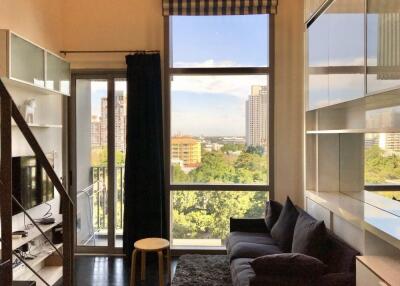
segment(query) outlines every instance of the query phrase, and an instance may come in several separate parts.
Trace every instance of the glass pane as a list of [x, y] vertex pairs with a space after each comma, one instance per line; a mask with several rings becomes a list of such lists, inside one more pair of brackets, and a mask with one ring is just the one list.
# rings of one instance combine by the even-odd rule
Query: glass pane
[[124, 203], [123, 205], [124, 197], [124, 177], [125, 167], [126, 145], [126, 129], [127, 95], [127, 82], [123, 79], [119, 79], [115, 81], [115, 150], [116, 166], [115, 177], [116, 183], [115, 202], [116, 200], [115, 209], [115, 243], [116, 247], [122, 247], [123, 223]]
[[70, 63], [66, 62], [51, 54], [47, 53], [47, 72], [46, 87], [54, 90], [62, 92], [69, 95], [70, 85]]
[[173, 67], [251, 67], [268, 66], [269, 44], [268, 46], [269, 32], [269, 21], [268, 15], [246, 15], [244, 16], [198, 16], [194, 17], [190, 16], [176, 16], [172, 17], [172, 43], [173, 59], [172, 63]]
[[327, 68], [329, 64], [329, 39], [328, 34], [329, 24], [328, 17], [323, 14], [312, 24], [308, 30], [308, 67], [309, 65], [308, 74], [308, 108], [309, 110], [321, 107], [329, 104], [329, 77]]
[[399, 1], [383, 0], [368, 0], [367, 27], [367, 78], [367, 92], [371, 93], [393, 88], [400, 87], [400, 59], [398, 50], [399, 42], [398, 32], [400, 29], [400, 5]]
[[43, 87], [44, 87], [44, 50], [43, 50], [24, 40], [13, 34], [11, 34], [11, 76], [14, 78], [37, 85]]
[[265, 207], [265, 203], [269, 198], [269, 193], [257, 191], [252, 192], [238, 191], [172, 191], [171, 196], [172, 228], [172, 246], [179, 246], [221, 247], [225, 245], [226, 238], [229, 233], [229, 223], [230, 217], [241, 218], [260, 218], [264, 216]]
[[76, 85], [76, 95], [77, 153], [77, 244], [81, 246], [108, 246], [108, 232], [107, 228], [108, 222], [107, 191], [108, 178], [107, 161], [107, 80], [77, 80]]
[[268, 118], [269, 100], [268, 75], [248, 76], [174, 76], [171, 85], [171, 177], [173, 183], [195, 183], [264, 184], [268, 183]]

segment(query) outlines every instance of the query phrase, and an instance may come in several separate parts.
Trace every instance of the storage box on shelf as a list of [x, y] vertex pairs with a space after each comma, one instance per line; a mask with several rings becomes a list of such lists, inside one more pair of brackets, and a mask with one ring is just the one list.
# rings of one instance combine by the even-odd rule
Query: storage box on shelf
[[14, 86], [19, 87], [23, 87], [33, 93], [42, 95], [55, 94], [69, 95], [70, 91], [70, 64], [60, 57], [21, 37], [9, 30], [0, 30], [0, 77], [8, 88]]

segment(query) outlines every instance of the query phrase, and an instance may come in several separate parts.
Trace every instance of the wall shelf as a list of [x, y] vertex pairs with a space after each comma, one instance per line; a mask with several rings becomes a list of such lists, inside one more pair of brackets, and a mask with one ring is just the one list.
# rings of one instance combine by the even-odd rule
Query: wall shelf
[[[64, 127], [62, 125], [54, 124], [40, 124], [32, 123], [28, 123], [28, 126], [34, 128], [60, 128]], [[18, 127], [17, 124], [13, 123], [12, 126], [13, 127]]]
[[4, 77], [0, 78], [10, 93], [12, 94], [11, 90], [16, 88], [18, 89], [22, 89], [25, 91], [35, 95], [45, 96], [52, 95], [58, 95], [69, 96], [69, 94], [67, 94], [44, 87], [32, 84], [33, 83], [24, 82], [24, 81], [12, 78]]
[[[55, 254], [57, 255], [53, 247], [49, 245], [48, 244], [44, 250], [43, 248], [43, 252], [39, 254], [32, 260], [28, 260], [24, 261], [27, 262], [33, 269], [47, 259], [50, 255]], [[14, 279], [18, 280], [18, 278], [24, 275], [26, 270], [27, 271], [31, 271], [23, 264], [22, 264], [14, 269], [13, 268], [13, 273]], [[63, 245], [62, 243], [55, 245], [58, 250], [62, 250], [61, 249]]]
[[329, 130], [314, 130], [306, 131], [306, 134], [310, 135], [321, 134], [353, 134], [374, 133], [400, 133], [400, 128], [373, 128], [369, 129], [349, 129]]
[[[33, 229], [28, 230], [28, 234], [27, 237], [20, 238], [16, 239], [13, 239], [12, 244], [12, 249], [14, 250], [31, 241], [37, 238], [41, 235], [40, 231], [34, 227]], [[48, 225], [39, 225], [42, 231], [46, 232], [50, 230], [56, 226], [62, 223], [62, 215], [58, 215], [56, 216], [55, 217], [55, 223]]]
[[305, 197], [310, 199], [315, 202], [324, 207], [339, 217], [359, 228], [366, 230], [399, 249], [400, 249], [400, 217], [376, 207], [372, 206], [361, 201], [353, 198], [343, 193], [337, 192], [325, 192], [305, 191]]

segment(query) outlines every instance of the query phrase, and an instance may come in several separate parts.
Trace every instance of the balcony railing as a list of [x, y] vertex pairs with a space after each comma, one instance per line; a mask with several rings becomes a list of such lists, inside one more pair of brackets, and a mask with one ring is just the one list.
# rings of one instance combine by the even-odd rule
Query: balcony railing
[[[108, 181], [108, 168], [105, 166], [92, 166], [92, 178], [93, 182], [100, 182], [94, 185], [93, 194], [93, 225], [96, 232], [101, 232], [107, 230], [108, 218], [108, 212], [109, 210], [107, 205], [108, 193], [107, 185]], [[116, 167], [115, 175], [116, 173], [116, 189], [115, 198], [116, 200], [114, 210], [115, 208], [115, 228], [117, 232], [122, 231], [123, 227], [124, 199], [124, 179], [125, 165], [120, 165]]]

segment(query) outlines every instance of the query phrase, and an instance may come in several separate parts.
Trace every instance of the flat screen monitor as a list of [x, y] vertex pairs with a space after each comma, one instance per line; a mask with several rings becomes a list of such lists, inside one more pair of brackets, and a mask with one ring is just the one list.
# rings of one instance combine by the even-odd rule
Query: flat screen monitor
[[[22, 157], [12, 157], [12, 194], [26, 210], [44, 203], [54, 198], [54, 186], [51, 181], [46, 172], [37, 159], [33, 156], [26, 156]], [[21, 208], [14, 202], [13, 203], [12, 211], [14, 215], [22, 212]], [[48, 158], [52, 166], [54, 159], [52, 158]]]

